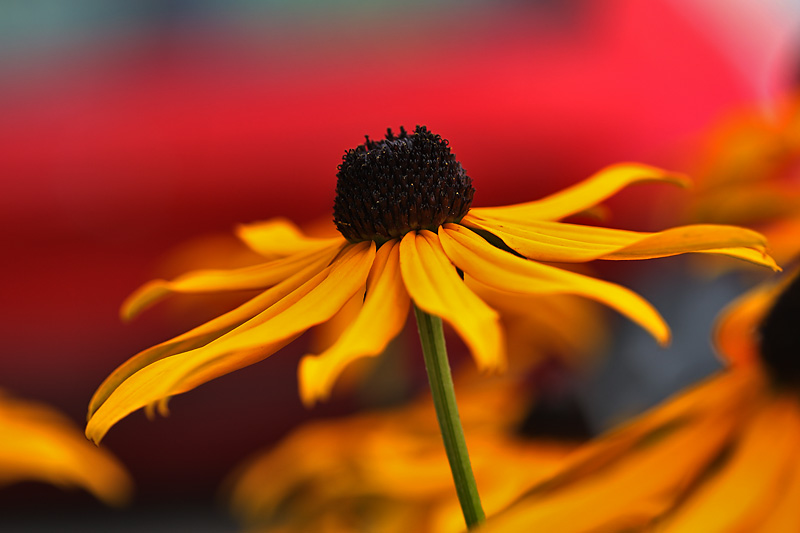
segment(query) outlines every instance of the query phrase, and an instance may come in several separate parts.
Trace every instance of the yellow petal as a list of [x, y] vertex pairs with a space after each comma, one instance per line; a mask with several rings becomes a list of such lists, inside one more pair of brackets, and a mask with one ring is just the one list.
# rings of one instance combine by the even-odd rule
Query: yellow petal
[[[667, 427], [659, 434], [631, 449], [619, 460], [594, 473], [566, 486], [553, 488], [545, 484], [508, 510], [489, 520], [485, 532], [551, 531], [582, 533], [593, 531], [604, 532], [638, 530], [668, 509], [702, 469], [712, 462], [714, 455], [722, 446], [730, 430], [731, 420], [711, 419], [702, 424]], [[710, 531], [698, 529], [684, 531]]]
[[772, 507], [784, 488], [786, 469], [796, 464], [796, 449], [800, 442], [800, 429], [793, 397], [768, 402], [757, 412], [728, 460], [717, 466], [716, 474], [709, 477], [674, 511], [663, 530], [676, 532], [695, 531], [753, 532], [762, 522], [763, 516]]
[[452, 325], [469, 347], [480, 369], [502, 369], [505, 365], [504, 340], [497, 313], [489, 307], [472, 292], [466, 286], [445, 254], [437, 235], [424, 229], [418, 233], [410, 232], [403, 237], [400, 247], [400, 259], [401, 273], [406, 287], [412, 299], [419, 308], [433, 315], [438, 316]]
[[607, 199], [629, 185], [637, 182], [656, 181], [666, 182], [688, 187], [689, 181], [685, 176], [646, 165], [635, 163], [620, 163], [605, 168], [583, 181], [545, 198], [530, 202], [501, 207], [474, 208], [469, 211], [479, 216], [486, 216], [508, 220], [559, 220], [565, 217], [588, 209]]
[[119, 384], [139, 370], [165, 357], [200, 347], [242, 325], [289, 294], [321, 272], [330, 262], [329, 254], [321, 254], [316, 259], [294, 274], [233, 310], [207, 322], [177, 337], [142, 351], [128, 360], [111, 373], [98, 388], [90, 402], [88, 415], [91, 415]]
[[724, 248], [703, 250], [698, 253], [724, 256], [739, 259], [758, 266], [763, 266], [769, 268], [774, 272], [781, 272], [782, 269], [771, 255], [765, 251], [760, 251], [757, 249], [738, 247], [740, 248]]
[[[798, 513], [797, 504], [800, 499], [800, 463], [792, 460], [786, 467], [786, 474], [787, 479], [786, 486], [781, 493], [775, 499], [767, 515], [755, 530], [764, 533], [790, 531], [800, 531], [800, 513]], [[790, 423], [794, 427], [800, 426], [800, 414], [795, 406], [795, 413], [793, 419]]]
[[[689, 252], [696, 252], [733, 255], [738, 258], [743, 258], [774, 269], [778, 266], [765, 252], [766, 238], [758, 232], [734, 226], [718, 225], [690, 225], [667, 229], [650, 235], [604, 256], [603, 259], [625, 260], [630, 259], [644, 259], [669, 256]], [[747, 251], [758, 252], [757, 256], [751, 257], [747, 255]]]
[[380, 355], [387, 345], [403, 328], [406, 323], [410, 301], [401, 276], [399, 260], [399, 241], [389, 241], [379, 249], [369, 277], [365, 301], [357, 317], [330, 348], [318, 356], [307, 355], [302, 359], [298, 370], [300, 394], [303, 401], [307, 406], [312, 406], [318, 399], [327, 399], [335, 381], [348, 364], [359, 358]]
[[340, 237], [334, 238], [314, 238], [305, 236], [297, 226], [285, 218], [276, 218], [271, 220], [239, 225], [236, 229], [237, 236], [254, 251], [270, 259], [275, 259], [326, 247], [344, 239]]
[[[691, 487], [694, 481], [714, 465], [737, 428], [753, 396], [748, 393], [742, 399], [736, 396], [750, 385], [748, 381], [730, 373], [712, 379], [620, 428], [600, 437], [577, 451], [566, 462], [560, 473], [531, 490], [513, 506], [489, 520], [481, 531], [500, 533], [521, 531], [598, 532], [650, 530], [644, 527], [672, 508]], [[712, 529], [686, 529], [685, 531], [723, 531]]]
[[508, 246], [528, 258], [543, 261], [576, 262], [591, 261], [648, 235], [636, 232], [537, 220], [527, 220], [511, 221], [476, 215], [471, 212], [462, 219], [461, 224], [468, 227], [487, 231], [498, 237]]
[[97, 443], [115, 423], [132, 412], [147, 405], [192, 389], [210, 380], [264, 359], [311, 327], [330, 318], [364, 285], [375, 255], [375, 244], [370, 241], [347, 246], [339, 258], [329, 267], [300, 287], [243, 325], [202, 347], [163, 358], [141, 369], [122, 382], [99, 407], [87, 422], [86, 435]]
[[716, 351], [729, 363], [738, 367], [760, 365], [760, 350], [758, 340], [758, 328], [764, 317], [774, 303], [776, 297], [785, 285], [766, 283], [758, 286], [735, 300], [722, 311], [715, 322], [713, 338]]
[[617, 310], [645, 328], [662, 344], [668, 344], [670, 337], [669, 328], [657, 311], [646, 301], [635, 293], [618, 285], [521, 258], [495, 247], [467, 228], [454, 224], [447, 224], [440, 229], [439, 237], [447, 255], [458, 267], [481, 283], [496, 290], [522, 294], [543, 294], [554, 293], [575, 294], [596, 300]]
[[265, 289], [285, 279], [310, 264], [315, 263], [322, 258], [333, 259], [344, 244], [344, 240], [338, 240], [323, 248], [299, 253], [291, 256], [260, 264], [237, 269], [223, 270], [200, 270], [184, 274], [172, 281], [154, 280], [144, 285], [127, 298], [121, 307], [121, 315], [124, 320], [129, 320], [148, 307], [172, 293], [201, 293], [258, 289]]
[[43, 405], [6, 396], [0, 390], [0, 481], [0, 485], [32, 480], [41, 481], [64, 487], [80, 487], [89, 491], [107, 504], [122, 505], [130, 499], [133, 481], [119, 462], [106, 451], [91, 445], [71, 421], [56, 411]]
[[549, 221], [529, 220], [511, 221], [476, 215], [471, 212], [461, 220], [463, 225], [488, 231], [501, 239], [511, 248], [528, 258], [542, 261], [565, 262], [584, 262], [598, 259], [615, 260], [641, 260], [694, 252], [727, 255], [779, 270], [773, 259], [765, 251], [766, 240], [763, 235], [748, 229], [721, 225], [695, 225], [678, 227], [654, 233], [638, 232]]

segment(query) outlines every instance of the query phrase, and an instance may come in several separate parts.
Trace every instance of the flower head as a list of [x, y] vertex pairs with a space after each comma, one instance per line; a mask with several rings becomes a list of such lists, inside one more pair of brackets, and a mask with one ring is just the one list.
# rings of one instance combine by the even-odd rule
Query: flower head
[[334, 223], [345, 238], [352, 242], [369, 241], [384, 242], [390, 239], [399, 238], [411, 231], [429, 230], [435, 232], [445, 223], [458, 222], [466, 215], [471, 205], [475, 190], [470, 179], [451, 151], [446, 140], [430, 132], [423, 126], [417, 126], [413, 134], [409, 135], [402, 126], [397, 137], [389, 128], [384, 141], [371, 141], [368, 136], [364, 144], [347, 151], [337, 174], [336, 198], [334, 205]]
[[800, 441], [800, 374], [797, 327], [800, 316], [800, 278], [796, 272], [786, 280], [761, 285], [732, 304], [719, 319], [715, 336], [716, 347], [730, 367], [726, 370], [583, 448], [552, 476], [487, 523], [484, 531], [554, 530], [567, 532], [626, 531], [704, 532], [755, 531], [800, 531], [800, 518], [796, 506], [800, 493], [800, 473], [796, 454]]
[[411, 300], [419, 309], [448, 321], [465, 342], [481, 370], [499, 370], [505, 366], [504, 336], [497, 313], [470, 288], [478, 285], [497, 294], [574, 294], [594, 299], [621, 312], [648, 330], [662, 343], [669, 342], [669, 329], [655, 309], [638, 295], [622, 287], [540, 262], [584, 262], [598, 259], [619, 260], [664, 257], [692, 251], [725, 255], [777, 268], [765, 251], [764, 236], [746, 229], [718, 225], [684, 226], [652, 234], [563, 223], [562, 219], [596, 205], [629, 184], [647, 180], [684, 184], [686, 179], [643, 164], [615, 165], [557, 194], [536, 201], [504, 207], [471, 208], [472, 184], [441, 138], [420, 127], [413, 133], [388, 134], [385, 141], [371, 141], [345, 154], [338, 177], [335, 219], [344, 236], [329, 239], [307, 238], [285, 220], [240, 226], [238, 235], [267, 260], [260, 265], [225, 271], [209, 270], [190, 272], [171, 281], [158, 280], [148, 283], [131, 296], [122, 307], [126, 318], [169, 294], [256, 289], [264, 291], [239, 307], [171, 340], [144, 351], [124, 363], [103, 382], [90, 403], [87, 436], [98, 442], [113, 424], [136, 409], [157, 405], [164, 410], [167, 399], [215, 378], [268, 357], [312, 327], [330, 320], [353, 296], [360, 295], [361, 311], [332, 346], [319, 355], [304, 356], [299, 369], [300, 395], [307, 405], [328, 397], [336, 377], [354, 359], [378, 355], [405, 325]]

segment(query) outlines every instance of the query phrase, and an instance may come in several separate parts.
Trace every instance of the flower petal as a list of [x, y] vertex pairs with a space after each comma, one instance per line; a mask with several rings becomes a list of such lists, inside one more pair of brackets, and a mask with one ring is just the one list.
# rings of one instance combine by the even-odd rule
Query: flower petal
[[[762, 532], [800, 531], [800, 515], [797, 511], [797, 503], [800, 499], [800, 464], [796, 461], [791, 461], [786, 467], [787, 485], [775, 500], [770, 511], [760, 525]], [[794, 428], [800, 426], [800, 417], [796, 411], [793, 423]]]
[[780, 270], [765, 250], [766, 238], [758, 232], [733, 226], [719, 225], [692, 225], [673, 228], [653, 233], [640, 232], [548, 221], [531, 220], [511, 221], [478, 216], [471, 213], [462, 219], [462, 225], [487, 231], [498, 237], [511, 248], [528, 258], [541, 261], [566, 262], [584, 262], [598, 259], [613, 260], [636, 260], [656, 258], [694, 252], [726, 255], [741, 259], [776, 270]]
[[[713, 344], [718, 354], [730, 364], [737, 367], [761, 366], [758, 328], [780, 293], [786, 286], [786, 279], [781, 283], [762, 283], [730, 303], [719, 315], [715, 322], [713, 337]], [[788, 276], [789, 280], [795, 276]]]
[[98, 498], [111, 505], [123, 505], [129, 501], [133, 487], [129, 474], [119, 462], [105, 450], [92, 446], [69, 418], [47, 406], [9, 396], [0, 389], [0, 486], [23, 481], [35, 480], [47, 482], [60, 487], [81, 487], [91, 492]]
[[333, 264], [303, 285], [243, 325], [202, 347], [161, 359], [141, 369], [122, 382], [99, 407], [87, 422], [86, 435], [97, 443], [117, 421], [138, 409], [192, 389], [210, 380], [264, 359], [311, 327], [330, 318], [364, 285], [375, 255], [375, 245], [371, 241], [347, 246]]
[[719, 465], [715, 475], [708, 477], [676, 510], [665, 524], [664, 530], [677, 532], [694, 531], [758, 531], [765, 515], [783, 491], [787, 466], [796, 464], [796, 449], [800, 442], [800, 429], [794, 397], [790, 395], [768, 402], [760, 408], [745, 429], [741, 439], [728, 460]]
[[317, 259], [286, 279], [236, 308], [170, 340], [149, 348], [132, 357], [111, 373], [98, 388], [90, 402], [88, 415], [91, 416], [101, 403], [126, 379], [139, 370], [165, 357], [201, 347], [242, 325], [292, 292], [318, 274], [331, 262], [327, 255], [320, 255]]
[[[632, 444], [621, 457], [615, 457], [609, 464], [593, 465], [595, 469], [576, 480], [566, 480], [560, 476], [531, 490], [528, 495], [507, 510], [488, 520], [486, 531], [495, 533], [525, 531], [557, 531], [561, 533], [580, 533], [592, 531], [642, 531], [652, 520], [670, 508], [680, 493], [686, 490], [694, 478], [710, 463], [731, 432], [735, 419], [717, 416], [689, 422], [682, 420], [672, 425], [665, 425]], [[720, 531], [700, 528], [681, 531]]]
[[480, 369], [502, 369], [505, 365], [504, 340], [497, 313], [466, 287], [442, 248], [437, 235], [427, 230], [423, 230], [417, 233], [410, 232], [403, 237], [400, 247], [400, 264], [402, 276], [407, 290], [417, 306], [427, 312], [440, 317], [452, 325], [469, 347]]
[[403, 328], [407, 319], [410, 301], [401, 276], [399, 260], [399, 241], [391, 241], [384, 244], [377, 252], [368, 282], [365, 301], [357, 317], [330, 348], [318, 356], [308, 355], [301, 360], [298, 371], [301, 400], [308, 406], [312, 406], [317, 400], [327, 399], [335, 381], [347, 365], [358, 358], [380, 355], [388, 344]]
[[668, 327], [657, 311], [647, 302], [635, 293], [621, 286], [519, 257], [495, 247], [467, 228], [454, 224], [447, 224], [440, 229], [439, 238], [447, 255], [458, 267], [481, 283], [496, 290], [524, 294], [542, 294], [555, 293], [576, 294], [593, 299], [617, 310], [645, 328], [663, 345], [669, 343], [670, 335]]
[[346, 243], [340, 239], [322, 248], [304, 252], [260, 264], [237, 269], [221, 270], [211, 269], [189, 272], [180, 276], [173, 281], [159, 280], [150, 281], [128, 297], [122, 305], [121, 315], [124, 320], [129, 320], [148, 307], [172, 293], [200, 293], [260, 289], [265, 289], [289, 277], [294, 273], [324, 258], [331, 261]]
[[326, 247], [337, 241], [343, 241], [342, 237], [332, 238], [315, 238], [305, 236], [297, 226], [285, 218], [276, 218], [270, 220], [239, 225], [236, 229], [237, 236], [254, 251], [269, 259], [275, 259]]
[[[547, 531], [571, 532], [643, 530], [662, 514], [669, 511], [696, 479], [711, 467], [739, 427], [741, 420], [749, 414], [753, 403], [763, 394], [763, 383], [751, 372], [726, 372], [711, 378], [628, 423], [598, 438], [577, 450], [567, 460], [557, 475], [532, 489], [513, 506], [487, 521], [486, 532]], [[684, 531], [720, 531], [700, 528]]]
[[690, 183], [687, 177], [651, 166], [635, 163], [621, 163], [606, 167], [585, 180], [552, 195], [539, 200], [510, 206], [483, 208], [474, 208], [469, 211], [479, 216], [487, 216], [508, 220], [558, 220], [593, 207], [632, 183], [651, 181], [658, 181], [671, 183], [686, 187]]

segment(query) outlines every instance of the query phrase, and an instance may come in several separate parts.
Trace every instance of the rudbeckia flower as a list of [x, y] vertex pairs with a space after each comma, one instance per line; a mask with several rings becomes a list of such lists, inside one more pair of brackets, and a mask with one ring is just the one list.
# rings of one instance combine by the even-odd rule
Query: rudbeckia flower
[[306, 238], [290, 223], [280, 220], [242, 226], [238, 235], [267, 260], [262, 264], [236, 270], [190, 272], [171, 281], [156, 280], [143, 286], [122, 307], [126, 319], [171, 293], [259, 289], [264, 291], [237, 308], [186, 333], [136, 355], [113, 372], [99, 388], [90, 403], [86, 434], [97, 443], [119, 419], [140, 408], [157, 405], [163, 412], [170, 397], [268, 357], [313, 326], [326, 322], [356, 294], [364, 294], [361, 311], [332, 347], [320, 354], [303, 357], [299, 369], [300, 395], [307, 405], [327, 396], [336, 377], [353, 359], [378, 355], [405, 324], [411, 302], [423, 312], [447, 321], [466, 343], [480, 370], [500, 370], [505, 366], [503, 334], [497, 313], [469, 288], [477, 284], [500, 294], [574, 294], [591, 298], [617, 310], [649, 330], [661, 344], [669, 341], [669, 330], [659, 314], [641, 297], [622, 287], [544, 263], [656, 258], [691, 252], [725, 255], [777, 268], [765, 251], [764, 236], [746, 229], [712, 225], [686, 226], [653, 233], [584, 226], [560, 222], [563, 218], [588, 209], [630, 184], [646, 180], [683, 184], [685, 179], [645, 165], [625, 164], [608, 167], [587, 180], [541, 200], [504, 207], [472, 208], [473, 184], [443, 138], [418, 125], [414, 132], [387, 133], [385, 140], [370, 141], [346, 152], [337, 174], [334, 222], [342, 236], [328, 239]]
[[780, 264], [800, 254], [800, 243], [796, 237], [800, 229], [800, 140], [800, 94], [796, 94], [780, 103], [774, 116], [766, 116], [763, 111], [743, 110], [730, 117], [711, 134], [697, 170], [697, 188], [687, 217], [691, 222], [739, 224], [756, 229], [768, 238], [771, 254]]
[[796, 511], [800, 495], [800, 468], [796, 457], [800, 441], [800, 336], [796, 333], [800, 312], [800, 278], [796, 272], [787, 280], [760, 285], [729, 306], [718, 320], [715, 336], [716, 348], [729, 365], [726, 370], [620, 428], [609, 433], [575, 453], [557, 473], [534, 488], [507, 510], [489, 519], [480, 530], [490, 532], [543, 531], [576, 532], [624, 531], [705, 532], [779, 532], [800, 531], [800, 514]]
[[[465, 528], [435, 417], [431, 397], [427, 395], [410, 405], [390, 410], [360, 413], [346, 418], [313, 422], [296, 429], [274, 448], [250, 460], [231, 479], [229, 491], [232, 510], [249, 531], [376, 531], [459, 532]], [[502, 509], [539, 479], [552, 474], [563, 458], [576, 447], [576, 442], [527, 438], [517, 431], [527, 406], [516, 393], [519, 389], [502, 380], [481, 384], [457, 378], [461, 419], [469, 439], [471, 462], [487, 513]], [[339, 528], [325, 529], [329, 524], [340, 524]]]
[[111, 505], [121, 505], [129, 499], [132, 485], [129, 475], [116, 459], [104, 450], [100, 450], [88, 443], [79, 430], [70, 420], [47, 406], [13, 397], [0, 389], [0, 486], [31, 480], [40, 481], [63, 487], [79, 487], [85, 489], [104, 502]]

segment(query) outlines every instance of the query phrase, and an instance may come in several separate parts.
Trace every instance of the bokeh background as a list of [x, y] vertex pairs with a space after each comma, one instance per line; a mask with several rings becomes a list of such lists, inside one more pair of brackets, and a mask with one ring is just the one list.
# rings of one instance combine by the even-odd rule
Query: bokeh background
[[[118, 320], [119, 303], [136, 287], [152, 277], [172, 276], [190, 267], [235, 264], [243, 255], [229, 233], [237, 223], [284, 216], [307, 226], [330, 219], [336, 169], [344, 150], [393, 127], [423, 124], [448, 139], [476, 185], [476, 205], [500, 205], [538, 197], [584, 178], [606, 164], [631, 160], [689, 171], [709, 129], [735, 109], [756, 107], [767, 116], [797, 81], [799, 8], [790, 1], [673, 0], [360, 2], [179, 0], [127, 2], [31, 0], [0, 3], [0, 339], [0, 387], [20, 396], [47, 402], [82, 425], [89, 397], [105, 376], [128, 357], [230, 307], [233, 302], [195, 298], [163, 304], [127, 325]], [[220, 482], [241, 459], [280, 438], [303, 421], [351, 412], [361, 407], [362, 395], [343, 394], [309, 412], [301, 406], [296, 390], [296, 366], [304, 345], [296, 343], [272, 358], [172, 400], [170, 418], [150, 421], [138, 412], [115, 427], [103, 443], [127, 465], [137, 485], [131, 506], [111, 511], [88, 495], [29, 482], [0, 489], [0, 531], [233, 531], [237, 528], [217, 499]], [[666, 355], [635, 337], [616, 353], [654, 352], [631, 367], [627, 357], [610, 358], [579, 395], [597, 431], [714, 368], [714, 360]], [[609, 225], [650, 231], [674, 223], [682, 192], [642, 186], [613, 200]], [[615, 274], [653, 300], [669, 319], [694, 326], [671, 287], [678, 281], [649, 265], [627, 266]], [[685, 336], [697, 349], [677, 345], [680, 353], [708, 352], [706, 328]], [[719, 304], [708, 295], [707, 324]], [[423, 373], [412, 367], [410, 389]]]

